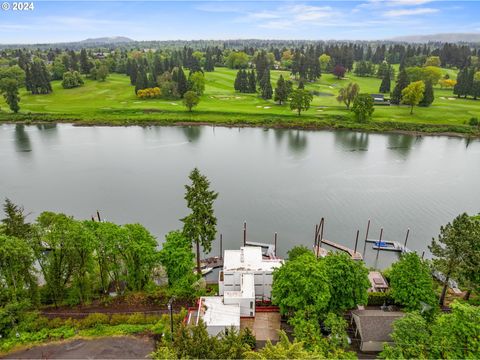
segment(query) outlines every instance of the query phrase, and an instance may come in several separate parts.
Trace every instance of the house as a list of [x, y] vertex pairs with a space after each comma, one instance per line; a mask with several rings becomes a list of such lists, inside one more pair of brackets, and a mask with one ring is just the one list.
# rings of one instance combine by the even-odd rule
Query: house
[[255, 246], [245, 246], [237, 250], [226, 250], [224, 253], [224, 261], [223, 268], [219, 273], [219, 294], [223, 296], [225, 292], [232, 291], [241, 291], [243, 274], [249, 274], [253, 275], [254, 283], [254, 291], [256, 300], [271, 300], [271, 289], [273, 281], [273, 270], [283, 265], [283, 260], [273, 256], [265, 257], [262, 254], [262, 248]]
[[368, 290], [368, 292], [385, 292], [389, 287], [389, 286], [386, 280], [380, 272], [376, 271], [370, 271], [368, 275], [368, 276], [371, 286]]
[[367, 352], [377, 352], [383, 350], [383, 343], [393, 343], [390, 334], [393, 332], [392, 323], [406, 314], [400, 311], [391, 311], [363, 309], [361, 310], [354, 310], [351, 312], [352, 316], [352, 320], [355, 324], [355, 335], [360, 336], [360, 350]]
[[187, 320], [187, 324], [194, 325], [198, 325], [200, 318], [204, 323], [210, 336], [215, 336], [226, 329], [235, 328], [238, 332], [240, 329], [240, 304], [225, 304], [222, 296], [209, 296], [207, 297], [201, 297], [198, 302], [198, 308], [194, 311], [190, 311]]
[[224, 291], [223, 297], [225, 305], [238, 305], [240, 308], [240, 317], [255, 317], [255, 301], [254, 274], [245, 273], [241, 275], [241, 281], [240, 290]]

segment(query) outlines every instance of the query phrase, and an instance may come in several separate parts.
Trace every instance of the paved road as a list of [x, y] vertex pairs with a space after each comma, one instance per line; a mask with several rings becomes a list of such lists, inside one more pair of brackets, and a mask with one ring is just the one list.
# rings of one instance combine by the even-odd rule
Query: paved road
[[154, 343], [153, 339], [146, 337], [108, 337], [103, 338], [88, 340], [79, 339], [60, 343], [41, 345], [7, 355], [5, 359], [145, 359], [150, 353], [154, 351]]

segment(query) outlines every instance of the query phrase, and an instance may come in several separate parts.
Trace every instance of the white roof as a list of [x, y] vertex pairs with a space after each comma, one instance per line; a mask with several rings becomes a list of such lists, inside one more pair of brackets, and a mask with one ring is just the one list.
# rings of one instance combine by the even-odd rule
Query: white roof
[[200, 316], [207, 326], [219, 326], [232, 327], [230, 326], [239, 327], [240, 325], [240, 307], [238, 304], [226, 305], [223, 302], [223, 298], [220, 296], [210, 296], [208, 297], [201, 297]]
[[274, 268], [280, 267], [283, 261], [280, 259], [263, 259], [261, 247], [247, 246], [245, 247], [241, 247], [240, 250], [225, 250], [224, 255], [224, 263], [223, 270], [226, 271], [232, 270], [247, 271], [273, 271]]
[[244, 273], [243, 275], [242, 273], [241, 284], [241, 290], [239, 291], [224, 291], [224, 297], [227, 298], [245, 298], [250, 299], [255, 298], [254, 275], [255, 274], [248, 273]]

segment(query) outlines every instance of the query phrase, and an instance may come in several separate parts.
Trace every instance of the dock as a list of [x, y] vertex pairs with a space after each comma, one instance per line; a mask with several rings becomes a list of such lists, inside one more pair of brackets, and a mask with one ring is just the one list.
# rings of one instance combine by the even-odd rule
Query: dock
[[366, 238], [366, 242], [371, 243], [373, 243], [373, 249], [378, 250], [392, 251], [404, 253], [408, 253], [412, 252], [412, 251], [402, 244], [396, 241], [389, 240], [367, 239]]
[[200, 260], [200, 264], [202, 268], [213, 268], [211, 269], [219, 268], [223, 267], [223, 258], [222, 258], [218, 256], [213, 256], [215, 257], [211, 257], [203, 259]]
[[[321, 242], [322, 243], [327, 245], [338, 250], [345, 252], [354, 260], [363, 260], [363, 257], [361, 253], [345, 246], [326, 239], [322, 239]], [[318, 247], [318, 245], [314, 245], [314, 252], [320, 256], [324, 257], [328, 254], [328, 250], [325, 249], [321, 247]]]

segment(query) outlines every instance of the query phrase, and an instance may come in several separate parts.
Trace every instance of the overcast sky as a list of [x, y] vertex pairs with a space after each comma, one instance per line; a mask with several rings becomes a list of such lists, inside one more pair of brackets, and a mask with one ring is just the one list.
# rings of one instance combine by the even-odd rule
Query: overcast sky
[[198, 1], [149, 1], [145, 2], [117, 1], [92, 2], [88, 1], [34, 1], [34, 11], [0, 11], [0, 43], [41, 43], [79, 41], [88, 38], [111, 36], [126, 36], [135, 40], [218, 39], [258, 38], [263, 39], [384, 39], [398, 36], [454, 32], [480, 32], [480, 1], [378, 0], [354, 1], [216, 1], [212, 2]]

